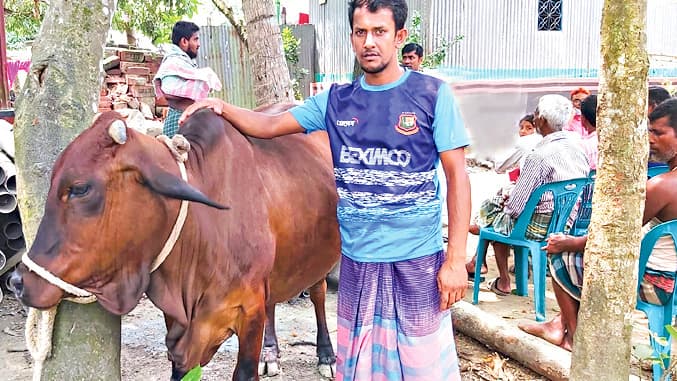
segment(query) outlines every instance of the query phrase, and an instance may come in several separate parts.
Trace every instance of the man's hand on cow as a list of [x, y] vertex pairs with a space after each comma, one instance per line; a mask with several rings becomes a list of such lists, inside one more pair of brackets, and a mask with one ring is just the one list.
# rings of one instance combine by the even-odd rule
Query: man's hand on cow
[[449, 309], [456, 302], [464, 298], [467, 288], [467, 273], [464, 261], [454, 261], [453, 257], [449, 257], [442, 265], [438, 273], [438, 287], [440, 294], [440, 309], [445, 310]]
[[217, 98], [208, 98], [197, 101], [184, 110], [179, 120], [179, 125], [183, 124], [187, 118], [197, 111], [203, 108], [208, 108], [212, 110], [217, 114], [222, 115], [223, 110], [224, 106], [224, 102]]

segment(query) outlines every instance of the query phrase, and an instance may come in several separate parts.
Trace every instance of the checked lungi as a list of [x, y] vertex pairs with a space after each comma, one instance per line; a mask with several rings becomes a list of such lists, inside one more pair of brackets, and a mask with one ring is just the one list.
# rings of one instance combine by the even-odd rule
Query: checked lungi
[[[584, 269], [583, 253], [575, 252], [565, 252], [558, 254], [550, 255], [550, 272], [554, 281], [560, 285], [566, 293], [576, 300], [580, 301]], [[660, 271], [647, 268], [641, 283], [638, 297], [645, 302], [658, 305], [665, 305], [668, 301], [674, 289], [675, 277], [674, 272], [664, 271]]]
[[405, 261], [389, 263], [372, 263], [356, 262], [342, 255], [338, 297], [338, 334], [337, 381], [432, 381], [461, 380], [450, 312], [440, 312], [440, 299], [437, 283], [437, 273], [445, 258], [445, 253], [441, 251], [435, 254]]
[[170, 107], [166, 118], [164, 122], [163, 129], [163, 134], [170, 138], [177, 134], [179, 129], [179, 120], [182, 114], [182, 111]]

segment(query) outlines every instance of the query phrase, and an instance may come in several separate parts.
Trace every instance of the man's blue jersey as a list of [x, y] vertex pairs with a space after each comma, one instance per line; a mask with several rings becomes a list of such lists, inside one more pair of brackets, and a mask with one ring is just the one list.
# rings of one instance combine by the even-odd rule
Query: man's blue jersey
[[305, 131], [326, 130], [329, 135], [339, 201], [337, 210], [342, 242], [342, 253], [355, 261], [366, 262], [392, 262], [411, 259], [435, 253], [442, 249], [441, 218], [441, 200], [436, 168], [439, 164], [439, 152], [466, 146], [469, 141], [457, 106], [448, 85], [440, 80], [420, 73], [407, 70], [397, 82], [381, 86], [370, 86], [361, 78], [350, 84], [334, 85], [328, 90], [306, 100], [304, 104], [289, 110]]

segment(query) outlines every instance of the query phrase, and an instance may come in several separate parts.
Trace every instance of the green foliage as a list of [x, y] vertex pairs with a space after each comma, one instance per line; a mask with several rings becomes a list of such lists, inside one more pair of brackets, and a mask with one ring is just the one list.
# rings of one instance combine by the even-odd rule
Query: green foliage
[[[169, 41], [172, 27], [175, 22], [192, 16], [197, 10], [198, 0], [119, 0], [117, 10], [113, 20], [113, 27], [121, 32], [132, 31], [138, 31], [151, 38], [154, 44]], [[48, 5], [46, 1], [22, 0], [5, 0], [7, 41], [9, 49], [20, 48], [24, 42], [32, 40], [37, 36]]]
[[[450, 48], [461, 41], [465, 37], [462, 35], [456, 35], [451, 42], [442, 36], [436, 36], [436, 47], [432, 52], [425, 54], [424, 52], [424, 59], [422, 63], [422, 67], [427, 68], [436, 68], [440, 66], [445, 59]], [[406, 43], [416, 43], [422, 46], [425, 46], [421, 29], [422, 20], [419, 12], [415, 11], [412, 16], [411, 25]]]
[[131, 31], [139, 31], [151, 39], [154, 44], [170, 41], [172, 26], [178, 21], [192, 16], [197, 10], [198, 0], [119, 0], [117, 10], [113, 19], [113, 27], [117, 30], [124, 32]]
[[[675, 376], [675, 372], [677, 369], [677, 363], [666, 354], [660, 353], [656, 356], [654, 356], [654, 350], [649, 344], [639, 344], [632, 347], [632, 356], [640, 360], [647, 360], [654, 364], [659, 364], [663, 372], [660, 380], [667, 380], [667, 377], [671, 376]], [[651, 333], [651, 337], [658, 344], [665, 347], [669, 344], [668, 338], [661, 337], [654, 333]], [[677, 329], [671, 325], [664, 325], [665, 329], [673, 340], [677, 339]], [[669, 359], [669, 365], [667, 369], [665, 368], [664, 361]]]
[[200, 381], [201, 379], [202, 373], [202, 369], [199, 365], [189, 371], [186, 375], [185, 374], [181, 380], [182, 381]]
[[295, 37], [289, 27], [284, 27], [281, 32], [283, 45], [284, 54], [292, 77], [292, 85], [295, 98], [299, 100], [303, 99], [301, 88], [301, 82], [310, 72], [306, 69], [299, 66], [299, 57], [301, 40]]
[[24, 43], [34, 39], [38, 34], [43, 17], [47, 9], [48, 5], [45, 1], [23, 0], [7, 0], [4, 2], [5, 10], [6, 38], [9, 49], [17, 49], [23, 47]]

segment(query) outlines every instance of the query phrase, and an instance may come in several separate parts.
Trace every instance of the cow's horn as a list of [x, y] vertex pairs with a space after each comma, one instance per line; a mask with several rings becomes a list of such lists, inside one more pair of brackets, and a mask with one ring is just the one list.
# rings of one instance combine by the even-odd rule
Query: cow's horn
[[124, 144], [127, 140], [126, 127], [123, 121], [119, 120], [115, 120], [108, 128], [108, 132], [110, 136], [116, 143], [120, 144]]

